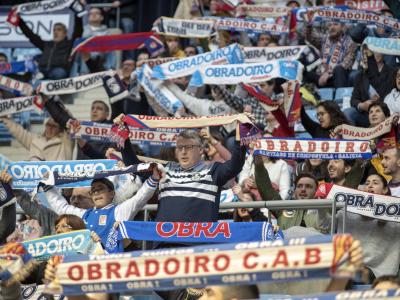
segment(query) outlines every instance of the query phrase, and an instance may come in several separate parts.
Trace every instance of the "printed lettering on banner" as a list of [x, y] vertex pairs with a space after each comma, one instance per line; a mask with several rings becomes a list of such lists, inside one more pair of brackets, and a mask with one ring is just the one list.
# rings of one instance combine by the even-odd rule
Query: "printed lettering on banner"
[[[116, 165], [116, 160], [83, 160], [81, 161], [61, 161], [19, 162], [12, 162], [9, 167], [9, 171], [13, 178], [13, 189], [35, 189], [46, 173], [55, 171], [62, 172], [75, 172], [97, 170], [112, 170]], [[90, 186], [90, 181], [82, 181], [65, 186], [68, 187], [73, 187]]]
[[[334, 273], [345, 277], [352, 276], [354, 272], [346, 262], [349, 258], [349, 249], [346, 245], [353, 242], [350, 235], [338, 235], [333, 237], [319, 237], [269, 241], [194, 247], [182, 249], [165, 249], [152, 251], [124, 253], [115, 255], [66, 257], [57, 270], [57, 276], [62, 287], [64, 295], [86, 292], [106, 292], [111, 289], [115, 292], [139, 289], [147, 290], [160, 289], [175, 289], [208, 285], [233, 284], [251, 284], [261, 281], [282, 281], [294, 279], [330, 278]], [[182, 254], [176, 255], [176, 251]]]

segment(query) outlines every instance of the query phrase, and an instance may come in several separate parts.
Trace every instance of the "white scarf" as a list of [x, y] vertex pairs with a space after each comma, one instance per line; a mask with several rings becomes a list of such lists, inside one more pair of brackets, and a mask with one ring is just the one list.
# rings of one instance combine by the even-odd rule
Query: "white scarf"
[[41, 97], [39, 96], [28, 96], [26, 97], [22, 97], [6, 99], [1, 99], [0, 102], [0, 117], [3, 117], [8, 115], [26, 111], [30, 111], [36, 109], [41, 109], [40, 105]]
[[281, 59], [290, 60], [298, 60], [301, 54], [307, 46], [284, 46], [280, 47], [244, 47], [245, 62], [247, 63], [262, 62]]
[[207, 38], [211, 36], [213, 32], [214, 23], [211, 21], [197, 20], [175, 19], [176, 18], [161, 17], [158, 24], [153, 25], [153, 29], [152, 30], [159, 34], [166, 35], [184, 37], [203, 38]]

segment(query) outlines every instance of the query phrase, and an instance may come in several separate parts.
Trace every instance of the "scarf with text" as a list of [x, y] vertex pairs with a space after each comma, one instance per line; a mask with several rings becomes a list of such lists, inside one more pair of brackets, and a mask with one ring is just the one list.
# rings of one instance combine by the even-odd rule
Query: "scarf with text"
[[119, 224], [118, 240], [126, 239], [155, 241], [177, 243], [232, 243], [256, 241], [263, 241], [279, 239], [283, 239], [283, 234], [281, 230], [274, 234], [273, 226], [267, 222], [213, 222], [196, 223], [172, 222], [148, 222], [126, 221]]
[[291, 159], [324, 159], [328, 160], [337, 159], [354, 159], [359, 158], [368, 159], [372, 157], [369, 141], [343, 140], [319, 139], [302, 139], [288, 138], [284, 139], [276, 138], [264, 138], [256, 141], [254, 148], [254, 155], [263, 155], [274, 158]]
[[[11, 200], [14, 198], [14, 195], [10, 185], [3, 182], [0, 182], [0, 210], [4, 207], [9, 205]], [[1, 213], [0, 215], [1, 217]]]
[[[47, 298], [44, 294], [45, 286], [44, 284], [41, 285], [32, 284], [28, 285], [22, 285], [21, 288], [21, 294], [22, 300], [43, 300]], [[65, 298], [64, 296], [60, 295], [53, 295], [54, 300], [64, 300]]]
[[300, 296], [274, 296], [272, 300], [311, 300], [309, 299], [316, 300], [345, 300], [356, 299], [360, 300], [365, 299], [372, 299], [376, 300], [381, 299], [389, 299], [398, 300], [400, 295], [400, 289], [387, 289], [383, 290], [379, 289], [372, 290], [368, 289], [366, 290], [354, 290], [342, 291], [325, 293]]
[[214, 22], [212, 21], [199, 20], [179, 19], [165, 17], [161, 17], [153, 26], [152, 31], [162, 35], [175, 36], [191, 38], [207, 38], [214, 34]]
[[287, 25], [271, 23], [265, 21], [241, 19], [239, 18], [213, 18], [215, 25], [215, 30], [222, 30], [243, 32], [266, 33], [273, 35], [280, 35], [289, 33], [289, 29]]
[[7, 63], [8, 62], [0, 63], [0, 74], [13, 74], [22, 72], [25, 73], [27, 72], [32, 73], [37, 73], [38, 69], [36, 64], [31, 60], [26, 60], [22, 61], [18, 61]]
[[400, 198], [391, 196], [374, 194], [329, 183], [321, 183], [315, 195], [320, 195], [328, 199], [332, 199], [339, 203], [345, 203], [347, 212], [358, 214], [363, 216], [386, 221], [400, 222]]
[[270, 18], [286, 16], [291, 13], [291, 8], [285, 7], [273, 7], [269, 5], [240, 5], [236, 7], [236, 16], [260, 17], [265, 18]]
[[150, 96], [153, 97], [156, 102], [165, 110], [170, 114], [175, 114], [177, 110], [183, 106], [182, 102], [166, 87], [164, 85], [162, 80], [151, 78], [152, 69], [145, 64], [143, 67], [137, 70], [137, 78], [139, 83]]
[[116, 102], [128, 96], [129, 94], [118, 75], [113, 71], [104, 71], [106, 72], [101, 72], [89, 74], [81, 76], [55, 80], [50, 80], [42, 81], [40, 85], [40, 92], [47, 95], [56, 95], [78, 93], [99, 87], [103, 87], [109, 98], [111, 103]]
[[312, 21], [315, 22], [327, 21], [338, 22], [342, 22], [348, 24], [357, 24], [374, 25], [385, 28], [385, 29], [389, 29], [395, 32], [400, 32], [400, 21], [394, 18], [388, 17], [383, 15], [379, 15], [373, 12], [369, 11], [355, 10], [349, 9], [342, 7], [340, 8], [336, 7], [334, 8], [329, 8], [314, 10], [310, 12], [313, 14]]
[[81, 38], [75, 41], [74, 46], [71, 52], [71, 57], [77, 52], [107, 52], [119, 50], [133, 50], [137, 49], [146, 48], [151, 55], [154, 52], [160, 52], [163, 47], [162, 43], [153, 33], [149, 32], [140, 32], [136, 33], [118, 34], [112, 35], [108, 35], [94, 36], [87, 38]]
[[0, 99], [0, 117], [1, 117], [27, 111], [36, 110], [40, 110], [43, 108], [42, 99], [40, 96], [25, 96], [27, 97], [22, 97], [6, 99]]
[[[129, 127], [129, 138], [132, 144], [143, 145], [159, 145], [169, 147], [174, 146], [176, 141], [177, 136], [180, 130], [176, 129], [167, 128], [153, 129], [141, 129], [133, 127]], [[86, 121], [80, 121], [79, 129], [77, 132], [72, 134], [72, 138], [85, 140], [86, 141], [98, 141], [106, 143], [112, 143], [111, 136], [110, 138], [111, 132], [112, 124], [102, 123], [98, 123]]]
[[397, 38], [381, 38], [368, 36], [364, 39], [363, 44], [368, 46], [368, 47], [371, 51], [383, 54], [390, 55], [396, 55], [396, 56], [400, 55], [400, 40]]
[[237, 43], [232, 45], [212, 51], [197, 55], [180, 59], [176, 61], [167, 62], [167, 63], [154, 67], [150, 77], [154, 78], [161, 79], [161, 80], [172, 79], [189, 75], [195, 72], [195, 70], [202, 66], [212, 65], [219, 64], [226, 64], [224, 63], [232, 64], [243, 63], [244, 61], [242, 52]]
[[45, 1], [40, 1], [21, 4], [13, 6], [9, 13], [8, 12], [7, 22], [14, 26], [18, 26], [20, 21], [19, 13], [20, 14], [30, 15], [35, 14], [44, 14], [63, 9], [67, 8], [71, 8], [80, 17], [87, 13], [79, 0], [43, 0]]
[[234, 115], [206, 116], [190, 117], [163, 117], [139, 115], [126, 115], [123, 120], [128, 125], [139, 128], [169, 128], [184, 129], [226, 125], [236, 122], [239, 128], [236, 133], [236, 138], [243, 143], [249, 143], [260, 135], [260, 131], [254, 124], [247, 114], [236, 114]]
[[280, 47], [244, 47], [244, 51], [245, 61], [247, 63], [262, 62], [276, 60], [299, 60], [300, 56], [304, 50], [307, 46], [282, 46]]
[[382, 136], [390, 132], [394, 124], [398, 122], [399, 116], [398, 114], [393, 114], [385, 120], [377, 125], [373, 127], [369, 128], [365, 128], [353, 126], [345, 124], [337, 126], [334, 130], [337, 134], [341, 135], [343, 139], [366, 140], [371, 140]]
[[139, 164], [121, 168], [116, 166], [113, 170], [87, 170], [89, 171], [84, 170], [68, 172], [60, 172], [56, 171], [48, 173], [48, 177], [41, 180], [38, 186], [58, 186], [68, 184], [73, 184], [77, 182], [83, 181], [99, 179], [111, 176], [115, 176], [125, 174], [133, 174], [144, 173], [152, 171], [157, 164], [155, 163], [141, 163]]
[[66, 255], [87, 254], [91, 254], [94, 249], [95, 245], [91, 237], [90, 230], [77, 230], [71, 232], [42, 237], [35, 239], [22, 242], [23, 245], [32, 258], [36, 260], [46, 260], [50, 257], [56, 255]]
[[[322, 236], [297, 239], [231, 244], [217, 244], [194, 247], [174, 248], [146, 251], [130, 252], [112, 255], [68, 256], [57, 266], [56, 277], [62, 288], [63, 295], [80, 294], [91, 291], [106, 293], [114, 293], [137, 290], [174, 290], [189, 287], [202, 287], [206, 284], [211, 285], [232, 284], [232, 279], [237, 285], [244, 284], [252, 284], [265, 281], [282, 282], [294, 279], [298, 280], [337, 277], [354, 277], [354, 266], [350, 262], [350, 249], [354, 239], [349, 235], [336, 235], [332, 236]], [[277, 271], [284, 272], [284, 276], [277, 276]]]
[[[101, 159], [99, 160], [87, 160], [65, 161], [29, 161], [11, 162], [8, 171], [13, 178], [12, 185], [13, 189], [19, 189], [32, 190], [36, 188], [41, 180], [44, 178], [44, 174], [57, 171], [63, 173], [97, 170], [111, 170], [115, 168], [117, 160]], [[74, 184], [67, 185], [64, 187], [75, 187], [90, 186], [91, 181], [86, 181], [82, 182], [78, 182]]]
[[152, 68], [156, 66], [164, 64], [169, 62], [178, 60], [180, 58], [176, 57], [160, 57], [151, 59], [143, 60], [143, 64], [147, 64], [150, 68]]
[[3, 75], [0, 75], [0, 89], [2, 89], [13, 93], [17, 95], [17, 96], [22, 95], [28, 95], [32, 94], [33, 90], [33, 88], [30, 84], [23, 82], [7, 77]]
[[266, 63], [259, 63], [239, 64], [208, 66], [202, 67], [192, 75], [192, 77], [189, 83], [190, 86], [201, 86], [205, 84], [228, 84], [230, 85], [242, 83], [250, 83], [267, 81], [276, 78], [283, 78], [287, 80], [297, 80], [301, 81], [303, 68], [302, 64], [296, 61], [277, 60], [279, 61], [273, 61]]

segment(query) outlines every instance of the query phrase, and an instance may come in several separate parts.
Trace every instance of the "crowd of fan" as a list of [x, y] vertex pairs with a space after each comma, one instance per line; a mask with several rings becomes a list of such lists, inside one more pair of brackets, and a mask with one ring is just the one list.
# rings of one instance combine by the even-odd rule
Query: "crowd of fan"
[[[4, 208], [0, 228], [0, 244], [88, 228], [94, 231], [93, 239], [106, 243], [108, 232], [116, 221], [143, 220], [141, 210], [146, 203], [158, 203], [158, 211], [150, 219], [157, 221], [198, 222], [215, 222], [224, 218], [238, 222], [269, 221], [283, 229], [286, 237], [330, 234], [330, 224], [315, 210], [272, 211], [272, 220], [268, 219], [268, 209], [236, 209], [223, 214], [219, 213], [219, 197], [222, 190], [232, 189], [235, 201], [314, 199], [318, 184], [322, 182], [330, 182], [376, 194], [400, 197], [400, 149], [394, 148], [386, 149], [371, 161], [310, 159], [302, 161], [291, 161], [251, 155], [251, 149], [240, 145], [235, 139], [235, 128], [230, 126], [184, 131], [178, 135], [175, 148], [130, 145], [129, 138], [122, 149], [112, 144], [71, 139], [67, 129], [74, 117], [63, 105], [63, 97], [44, 97], [45, 108], [51, 117], [45, 121], [43, 133], [39, 135], [29, 132], [11, 118], [0, 119], [10, 132], [29, 152], [25, 160], [50, 161], [113, 158], [117, 152], [121, 152], [122, 164], [129, 165], [140, 163], [139, 154], [167, 161], [167, 183], [159, 183], [159, 173], [156, 169], [147, 177], [132, 176], [115, 190], [118, 178], [95, 180], [90, 187], [59, 190], [50, 187], [45, 193], [51, 209], [39, 203], [37, 198], [22, 190], [14, 190], [15, 197], [23, 212], [15, 223], [15, 205]], [[317, 26], [300, 23], [294, 36], [276, 36], [265, 34], [248, 35], [244, 33], [219, 32], [219, 47], [237, 42], [244, 46], [272, 47], [290, 45], [309, 45], [308, 50], [300, 59], [305, 66], [321, 54], [339, 50], [338, 62], [332, 70], [324, 60], [314, 71], [304, 71], [302, 85], [304, 89], [303, 98], [315, 98], [316, 119], [309, 116], [310, 109], [301, 109], [300, 122], [312, 138], [337, 138], [333, 128], [344, 123], [367, 128], [379, 124], [394, 113], [400, 113], [400, 75], [397, 57], [375, 53], [359, 46], [367, 36], [382, 37], [395, 37], [389, 30], [362, 25], [347, 25], [333, 22]], [[68, 38], [66, 25], [55, 23], [52, 41], [44, 41], [30, 30], [22, 18], [19, 28], [41, 52], [36, 61], [44, 79], [60, 79], [116, 68], [115, 52], [103, 53], [77, 54], [71, 62], [69, 58], [74, 38], [110, 34], [110, 29], [104, 23], [105, 10], [88, 6], [88, 16], [86, 24], [76, 15], [73, 36]], [[281, 123], [268, 111], [249, 95], [244, 95], [239, 86], [208, 86], [194, 90], [188, 87], [190, 76], [164, 83], [185, 105], [177, 111], [176, 116], [222, 115], [246, 112], [251, 113], [264, 136], [283, 137], [297, 137], [294, 128]], [[345, 229], [361, 242], [364, 252], [364, 265], [369, 282], [386, 275], [397, 287], [400, 259], [399, 244], [400, 232], [398, 223], [365, 218], [348, 212]], [[121, 114], [169, 116], [141, 87], [133, 74], [151, 55], [140, 49], [133, 58], [132, 52], [125, 53], [118, 75], [129, 92], [129, 96], [111, 105], [106, 98], [92, 102], [89, 119], [93, 122], [106, 123], [120, 123]], [[171, 36], [164, 36], [165, 52], [160, 56], [181, 58], [209, 51], [208, 46], [200, 39], [181, 39]], [[228, 14], [219, 10], [222, 0], [198, 1], [180, 1], [175, 18], [189, 19], [200, 15], [217, 16]], [[342, 111], [336, 101], [318, 101], [318, 88], [352, 87], [351, 106]], [[260, 84], [263, 93], [275, 101], [282, 101], [286, 87], [283, 79], [273, 79]], [[53, 266], [44, 264], [26, 282], [40, 284], [44, 278], [54, 276]], [[108, 215], [107, 228], [98, 227], [97, 209]], [[221, 288], [204, 293], [221, 293], [221, 299], [231, 299], [229, 289]], [[121, 252], [140, 249], [141, 243], [130, 241]], [[196, 173], [201, 174], [205, 191], [190, 176]], [[170, 299], [184, 298], [183, 291], [178, 294], [161, 295]], [[3, 170], [0, 181], [11, 183], [11, 177]], [[300, 7], [299, 1], [289, 0], [286, 5], [293, 8]], [[327, 6], [336, 5], [334, 0], [324, 0], [318, 5]], [[390, 9], [383, 9], [380, 14], [395, 17]], [[154, 248], [183, 246], [159, 243]], [[0, 54], [0, 63], [11, 60], [5, 54]], [[338, 221], [336, 232], [342, 232], [342, 222]], [[31, 76], [16, 75], [23, 80], [31, 80]], [[3, 98], [11, 98], [9, 92], [2, 92]], [[340, 210], [336, 216], [339, 221], [344, 217]], [[115, 5], [125, 5], [125, 1], [114, 1]], [[303, 99], [304, 104], [311, 108], [310, 103]], [[101, 295], [87, 295], [93, 299]], [[182, 176], [180, 182], [173, 180]]]

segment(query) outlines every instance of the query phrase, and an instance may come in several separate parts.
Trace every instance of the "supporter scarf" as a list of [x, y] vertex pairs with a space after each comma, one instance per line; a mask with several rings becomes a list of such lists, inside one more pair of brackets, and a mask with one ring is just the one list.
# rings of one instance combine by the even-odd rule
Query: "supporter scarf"
[[116, 167], [112, 170], [83, 170], [68, 172], [62, 172], [56, 171], [48, 173], [48, 178], [44, 178], [44, 179], [40, 181], [39, 186], [57, 186], [69, 184], [74, 184], [83, 181], [99, 179], [111, 176], [115, 176], [125, 174], [136, 174], [146, 172], [150, 172], [157, 165], [154, 163], [142, 163], [122, 168]]
[[400, 222], [400, 198], [396, 197], [374, 194], [333, 184], [322, 183], [318, 188], [317, 193], [321, 193], [321, 195], [326, 195], [326, 199], [333, 199], [339, 203], [345, 203], [347, 212], [349, 212], [376, 219], [394, 222]]
[[265, 18], [270, 18], [286, 16], [291, 12], [291, 9], [287, 7], [271, 7], [271, 5], [240, 5], [236, 7], [236, 16], [260, 17]]
[[26, 60], [22, 61], [17, 61], [9, 63], [0, 63], [0, 74], [13, 74], [22, 72], [26, 73], [27, 72], [33, 73], [37, 73], [38, 70], [36, 64], [31, 60]]
[[371, 51], [383, 54], [390, 55], [396, 55], [396, 56], [400, 55], [400, 42], [398, 38], [385, 38], [369, 37], [371, 36], [364, 38], [363, 44], [366, 44]]
[[112, 76], [115, 74], [114, 71], [104, 71], [106, 72], [101, 72], [63, 79], [57, 80], [50, 80], [42, 81], [40, 85], [40, 92], [47, 95], [53, 95], [68, 94], [80, 92], [92, 89], [103, 85], [103, 77], [107, 75]]
[[92, 239], [90, 234], [90, 230], [79, 230], [71, 232], [47, 236], [31, 240], [22, 242], [23, 245], [32, 258], [36, 260], [46, 260], [55, 255], [68, 255], [85, 254], [89, 254], [93, 251], [94, 247], [94, 243]]
[[285, 34], [289, 33], [289, 29], [287, 25], [275, 24], [264, 21], [252, 20], [248, 20], [236, 18], [215, 18], [215, 26], [216, 30], [223, 30], [244, 32], [267, 33], [274, 35], [278, 35]]
[[313, 20], [314, 22], [325, 21], [342, 22], [348, 24], [359, 24], [374, 25], [388, 29], [392, 29], [395, 33], [400, 31], [400, 23], [397, 19], [381, 15], [376, 14], [370, 11], [354, 10], [343, 8], [328, 8], [324, 9], [314, 10]]
[[159, 57], [157, 58], [144, 60], [143, 63], [143, 64], [147, 64], [150, 68], [152, 68], [159, 65], [164, 64], [168, 62], [175, 61], [179, 59], [180, 58], [174, 57]]
[[36, 109], [41, 110], [43, 107], [41, 100], [42, 100], [40, 96], [25, 96], [27, 97], [22, 97], [6, 99], [0, 99], [0, 117], [3, 117], [8, 115], [22, 112], [26, 111], [30, 111]]
[[[129, 125], [134, 127], [141, 128], [195, 128], [213, 126], [218, 126], [230, 124], [234, 122], [238, 122], [238, 124], [243, 126], [239, 126], [239, 130], [237, 130], [237, 137], [244, 143], [250, 142], [259, 135], [259, 131], [250, 119], [246, 114], [237, 114], [235, 115], [207, 116], [191, 117], [163, 117], [155, 116], [133, 115], [126, 115], [123, 121]], [[247, 125], [247, 127], [243, 127]]]
[[122, 81], [117, 74], [109, 75], [105, 74], [102, 78], [104, 90], [105, 90], [108, 96], [109, 100], [111, 104], [123, 99], [124, 98], [130, 95], [128, 91], [125, 87]]
[[165, 17], [161, 17], [158, 22], [153, 25], [152, 31], [162, 35], [175, 36], [191, 38], [207, 38], [213, 35], [214, 27], [214, 21], [194, 20], [178, 19]]
[[6, 90], [18, 95], [28, 95], [32, 94], [33, 90], [33, 88], [30, 84], [13, 79], [2, 75], [0, 75], [0, 89]]
[[398, 114], [394, 114], [379, 124], [371, 128], [367, 128], [357, 127], [345, 124], [337, 126], [334, 130], [337, 134], [341, 135], [343, 139], [366, 140], [371, 140], [379, 137], [390, 132], [393, 124], [399, 118]]
[[275, 296], [274, 294], [273, 300], [311, 300], [309, 299], [316, 300], [342, 300], [359, 299], [357, 300], [366, 299], [375, 299], [373, 300], [382, 299], [399, 299], [400, 293], [400, 289], [374, 290], [354, 290], [342, 291], [326, 293], [309, 295], [299, 296]]
[[[111, 170], [116, 166], [117, 160], [81, 160], [79, 161], [35, 161], [25, 162], [23, 161], [10, 163], [8, 172], [12, 175], [13, 178], [12, 189], [35, 189], [46, 172], [52, 172], [56, 171], [67, 172], [73, 172], [85, 170], [89, 171], [92, 170]], [[65, 187], [75, 187], [90, 186], [90, 180], [85, 182], [78, 182], [74, 184], [68, 185]]]
[[254, 155], [263, 155], [274, 158], [291, 159], [325, 159], [329, 160], [334, 159], [354, 159], [359, 158], [368, 159], [372, 157], [369, 141], [342, 140], [320, 139], [302, 139], [288, 138], [284, 139], [274, 138], [264, 138], [256, 141], [254, 149]]
[[131, 252], [111, 255], [91, 256], [67, 256], [57, 268], [56, 277], [63, 288], [63, 295], [80, 294], [93, 291], [101, 293], [114, 293], [138, 290], [174, 290], [189, 287], [202, 287], [206, 284], [210, 285], [233, 284], [254, 284], [258, 282], [267, 281], [279, 282], [284, 281], [320, 278], [341, 277], [350, 277], [354, 275], [354, 266], [349, 263], [350, 257], [349, 250], [353, 241], [350, 235], [335, 235], [291, 239], [287, 241], [280, 240], [232, 244], [217, 244], [194, 247], [161, 249], [159, 250]]
[[[174, 146], [178, 134], [180, 130], [167, 128], [163, 129], [140, 129], [133, 127], [129, 127], [129, 137], [132, 144], [145, 145], [159, 145], [163, 146], [168, 147]], [[102, 123], [98, 123], [86, 121], [80, 121], [79, 131], [71, 135], [76, 139], [81, 139], [87, 141], [98, 141], [108, 143], [112, 142], [110, 137], [112, 124]]]
[[25, 279], [39, 263], [33, 260], [32, 260], [30, 255], [26, 253], [26, 251], [21, 243], [10, 242], [4, 245], [0, 250], [0, 281], [3, 286], [8, 286], [19, 282]]
[[226, 65], [208, 66], [202, 67], [192, 75], [192, 77], [189, 83], [190, 86], [201, 86], [205, 84], [227, 84], [231, 85], [241, 83], [264, 82], [276, 78], [283, 78], [289, 80], [297, 80], [301, 81], [303, 67], [302, 64], [297, 61], [292, 61], [280, 60], [278, 61], [272, 61], [268, 63], [235, 64], [231, 65]]
[[0, 209], [1, 209], [9, 204], [9, 203], [13, 198], [14, 196], [11, 188], [10, 185], [2, 182], [0, 182]]
[[243, 63], [244, 61], [242, 52], [237, 43], [232, 45], [202, 54], [197, 55], [180, 59], [176, 61], [168, 62], [164, 64], [154, 67], [151, 74], [152, 78], [162, 79], [160, 80], [172, 79], [185, 76], [190, 75], [197, 69], [202, 66], [212, 65], [217, 64], [223, 64], [227, 63], [232, 64]]
[[[45, 285], [37, 285], [33, 284], [31, 285], [22, 285], [21, 288], [21, 292], [22, 300], [41, 300], [45, 299], [44, 291], [45, 289]], [[53, 295], [54, 300], [62, 300], [66, 297], [59, 295]]]
[[300, 92], [300, 85], [298, 82], [294, 81], [288, 81], [287, 96], [284, 100], [284, 104], [283, 105], [286, 118], [287, 118], [288, 124], [292, 128], [295, 124], [300, 118], [300, 113], [302, 104]]
[[234, 243], [256, 241], [263, 241], [279, 239], [283, 239], [283, 234], [280, 230], [276, 235], [273, 230], [273, 226], [267, 222], [217, 222], [197, 223], [163, 222], [148, 222], [126, 221], [119, 224], [118, 240], [127, 239], [165, 242], [176, 243]]
[[29, 15], [34, 14], [44, 14], [55, 11], [64, 9], [70, 7], [81, 17], [86, 13], [83, 6], [80, 4], [78, 0], [43, 0], [45, 1], [40, 1], [22, 4], [17, 5], [12, 8], [9, 13], [7, 18], [7, 22], [14, 26], [18, 26], [20, 18], [19, 19], [19, 14], [25, 14]]
[[263, 108], [268, 111], [270, 111], [278, 109], [279, 107], [276, 101], [272, 100], [270, 97], [266, 96], [259, 85], [255, 84], [244, 84], [243, 82], [242, 86], [244, 89], [246, 91], [252, 96], [256, 98], [260, 103]]
[[152, 70], [145, 64], [141, 69], [137, 70], [137, 77], [140, 84], [151, 97], [153, 97], [156, 102], [165, 110], [170, 114], [175, 114], [177, 110], [183, 106], [182, 102], [167, 88], [164, 86], [162, 81], [157, 79], [152, 79], [151, 76]]
[[[137, 33], [119, 34], [112, 35], [108, 35], [94, 36], [87, 38], [82, 38], [74, 42], [74, 46], [70, 56], [73, 56], [77, 52], [107, 52], [119, 50], [133, 50], [145, 47], [145, 42], [154, 35], [154, 33], [148, 32], [141, 32]], [[159, 40], [151, 40], [155, 43]]]
[[284, 46], [280, 47], [244, 47], [245, 62], [248, 63], [262, 62], [282, 59], [287, 60], [298, 60], [301, 54], [307, 46]]

